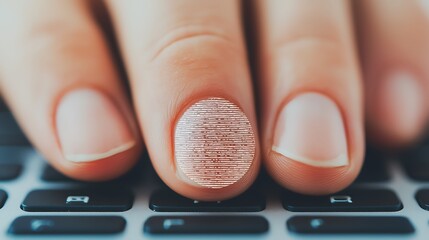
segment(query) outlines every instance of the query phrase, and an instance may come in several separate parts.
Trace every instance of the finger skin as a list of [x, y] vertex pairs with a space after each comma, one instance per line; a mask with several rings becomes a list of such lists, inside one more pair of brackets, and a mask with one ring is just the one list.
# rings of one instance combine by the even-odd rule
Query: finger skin
[[[343, 189], [353, 181], [359, 172], [362, 164], [364, 150], [361, 82], [353, 38], [350, 8], [347, 1], [325, 1], [321, 2], [288, 0], [289, 1], [255, 1], [255, 9], [259, 22], [257, 30], [257, 41], [258, 57], [256, 62], [259, 67], [257, 78], [258, 83], [263, 159], [268, 172], [284, 187], [304, 194], [327, 194]], [[343, 157], [330, 160], [322, 156], [332, 155], [332, 151], [341, 151]], [[278, 128], [283, 123], [286, 130], [292, 122], [297, 126], [285, 131]], [[280, 133], [287, 137], [279, 137], [282, 148], [274, 145]], [[297, 104], [306, 105], [306, 109], [299, 107], [289, 107]], [[343, 136], [335, 137], [329, 129], [338, 133]], [[323, 106], [328, 112], [320, 112], [319, 106]], [[336, 149], [337, 143], [344, 145], [343, 149]], [[319, 124], [328, 124], [326, 128]], [[308, 131], [315, 128], [316, 132]], [[327, 150], [328, 146], [334, 150]]]
[[[189, 198], [200, 200], [220, 200], [236, 196], [248, 188], [256, 177], [260, 166], [257, 128], [252, 91], [240, 21], [240, 1], [201, 1], [181, 0], [174, 1], [110, 1], [110, 9], [118, 32], [123, 53], [130, 78], [136, 109], [146, 145], [155, 169], [163, 181], [175, 191]], [[206, 136], [196, 139], [205, 130], [195, 131], [200, 123], [210, 129], [208, 135], [217, 131], [219, 135], [227, 134], [237, 122], [229, 121], [235, 117], [242, 120], [247, 118], [251, 126], [247, 133], [241, 131], [249, 125], [241, 125], [237, 127], [239, 133], [230, 135], [226, 138], [215, 140]], [[224, 152], [230, 147], [233, 155], [243, 150], [247, 162], [251, 160], [251, 164], [244, 173], [242, 168], [237, 169], [239, 158], [226, 161], [228, 153]], [[227, 113], [216, 107], [210, 108], [206, 103], [211, 98], [226, 99], [224, 103], [233, 109], [232, 115], [220, 115]], [[208, 124], [197, 117], [204, 115], [208, 119], [216, 114], [220, 116], [215, 123]], [[240, 144], [226, 142], [238, 136], [244, 136]], [[201, 156], [205, 164], [185, 160], [198, 158], [195, 156]], [[183, 137], [191, 139], [188, 147], [183, 147]], [[194, 114], [195, 118], [183, 123], [183, 119]], [[253, 134], [253, 140], [246, 142], [247, 134]], [[227, 130], [222, 132], [218, 127], [223, 124]], [[193, 134], [187, 136], [188, 128], [193, 129]], [[212, 171], [211, 165], [223, 170]], [[183, 158], [187, 154], [194, 149], [195, 153]], [[230, 171], [225, 164], [238, 170]], [[214, 185], [208, 186], [213, 183], [215, 178], [220, 180]], [[204, 178], [212, 183], [204, 185]], [[220, 151], [217, 156], [211, 155], [215, 151]], [[204, 145], [199, 139], [208, 140]], [[219, 146], [218, 150], [213, 150], [214, 146]], [[198, 143], [203, 147], [197, 150]], [[248, 148], [249, 144], [256, 147]], [[235, 180], [229, 181], [230, 177]]]
[[429, 20], [428, 15], [420, 1], [365, 1], [354, 1], [356, 27], [365, 86], [366, 114], [368, 138], [373, 144], [394, 150], [401, 149], [418, 141], [424, 134], [429, 112], [429, 103], [428, 94], [429, 88], [429, 71], [427, 67], [429, 50]]
[[[141, 144], [136, 125], [122, 86], [119, 82], [117, 73], [110, 57], [109, 50], [102, 33], [92, 18], [85, 1], [63, 1], [40, 0], [31, 2], [23, 1], [1, 1], [0, 13], [6, 21], [1, 21], [0, 28], [3, 33], [0, 42], [0, 84], [1, 92], [21, 126], [31, 141], [50, 163], [64, 174], [77, 179], [91, 181], [100, 181], [114, 178], [126, 172], [136, 161], [140, 151]], [[117, 114], [125, 116], [135, 140], [135, 146], [126, 151], [104, 157], [98, 161], [85, 162], [75, 162], [67, 160], [63, 151], [65, 146], [61, 145], [57, 120], [58, 116], [58, 109], [63, 102], [65, 95], [82, 90], [97, 93], [104, 96], [102, 101], [108, 101], [119, 109]], [[86, 116], [75, 116], [75, 119], [96, 119], [98, 110]], [[78, 142], [84, 143], [88, 141], [87, 135], [83, 134]], [[76, 126], [71, 126], [70, 129], [76, 132], [83, 132]], [[103, 144], [103, 141], [90, 143]]]

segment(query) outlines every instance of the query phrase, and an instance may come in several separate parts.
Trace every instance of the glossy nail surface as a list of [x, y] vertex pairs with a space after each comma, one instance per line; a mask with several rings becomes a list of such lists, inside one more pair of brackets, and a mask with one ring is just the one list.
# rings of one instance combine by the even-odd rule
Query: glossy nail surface
[[348, 165], [348, 159], [347, 142], [343, 120], [340, 112], [334, 101], [324, 95], [317, 93], [304, 93], [297, 96], [285, 105], [279, 114], [274, 134], [272, 150], [292, 160], [316, 167], [338, 167]]
[[74, 162], [90, 162], [103, 159], [125, 151], [133, 147], [135, 143], [133, 136], [126, 120], [123, 115], [113, 102], [109, 98], [99, 91], [92, 89], [79, 89], [67, 93], [61, 100], [58, 106], [56, 116], [56, 124], [59, 140], [65, 159]]

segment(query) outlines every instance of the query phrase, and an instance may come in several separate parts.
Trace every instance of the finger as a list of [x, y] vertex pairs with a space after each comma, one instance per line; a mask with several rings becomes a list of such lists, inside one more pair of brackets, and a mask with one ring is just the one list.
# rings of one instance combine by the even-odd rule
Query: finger
[[365, 82], [367, 120], [369, 136], [378, 144], [389, 147], [398, 147], [407, 145], [413, 142], [422, 135], [428, 117], [429, 107], [429, 70], [427, 66], [429, 59], [429, 18], [418, 1], [404, 1], [400, 0], [388, 1], [355, 1], [358, 31], [362, 64]]
[[356, 55], [354, 51], [350, 9], [347, 1], [270, 0], [256, 2], [260, 25], [258, 29], [258, 66], [260, 66], [258, 79], [260, 96], [263, 157], [267, 170], [280, 184], [294, 191], [309, 194], [324, 194], [334, 192], [346, 187], [355, 179], [361, 167], [364, 152], [361, 101], [361, 88]]
[[189, 0], [167, 1], [111, 1], [110, 9], [113, 14], [130, 78], [135, 104], [147, 147], [155, 169], [164, 182], [175, 191], [190, 198], [201, 200], [219, 200], [235, 196], [248, 188], [258, 173], [259, 165], [257, 133], [250, 78], [248, 71], [240, 21], [240, 1], [195, 1]]
[[0, 1], [1, 28], [2, 35], [0, 39], [0, 85], [2, 93], [20, 124], [32, 142], [52, 164], [65, 174], [81, 180], [104, 180], [116, 177], [130, 168], [136, 160], [139, 150], [138, 132], [129, 107], [101, 31], [90, 15], [86, 1], [74, 1], [39, 0], [30, 2], [24, 1]]

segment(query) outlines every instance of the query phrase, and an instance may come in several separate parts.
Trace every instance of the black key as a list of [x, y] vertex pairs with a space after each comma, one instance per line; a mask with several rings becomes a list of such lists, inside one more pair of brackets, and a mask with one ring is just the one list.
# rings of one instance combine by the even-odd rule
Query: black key
[[414, 228], [409, 220], [404, 217], [357, 217], [347, 216], [343, 217], [331, 216], [297, 216], [290, 218], [287, 222], [287, 228], [293, 232], [303, 234], [408, 234], [414, 232]]
[[331, 195], [321, 196], [306, 196], [290, 192], [286, 192], [283, 197], [283, 207], [289, 211], [298, 212], [329, 212], [333, 211], [348, 212], [375, 212], [394, 211], [398, 211], [403, 208], [402, 204], [394, 192], [386, 189], [351, 189]]
[[153, 193], [150, 199], [149, 207], [154, 211], [161, 212], [257, 212], [265, 209], [265, 200], [262, 195], [254, 191], [249, 191], [235, 198], [229, 200], [218, 202], [206, 202], [196, 201], [181, 196], [170, 190], [160, 190]]
[[53, 234], [110, 234], [119, 233], [124, 230], [126, 223], [124, 218], [117, 216], [21, 216], [14, 220], [9, 228], [9, 233], [18, 235]]
[[131, 208], [133, 201], [133, 196], [130, 191], [123, 189], [116, 189], [112, 188], [108, 189], [99, 189], [84, 188], [80, 189], [60, 190], [35, 190], [30, 192], [26, 197], [21, 205], [22, 210], [32, 212], [56, 212], [54, 211], [63, 212], [67, 211], [76, 212], [108, 212], [125, 211]]
[[389, 180], [390, 178], [389, 174], [388, 174], [385, 162], [385, 155], [380, 151], [367, 147], [365, 159], [363, 166], [359, 175], [355, 182], [355, 183], [372, 182], [370, 183], [377, 182], [384, 182]]
[[428, 144], [417, 146], [401, 156], [402, 164], [408, 176], [412, 179], [416, 181], [429, 181], [429, 142]]
[[33, 158], [38, 155], [37, 154], [35, 150], [30, 146], [11, 146], [9, 145], [5, 146], [0, 144], [0, 164], [19, 164], [29, 158]]
[[144, 232], [152, 234], [248, 234], [263, 233], [268, 231], [268, 221], [264, 218], [260, 216], [191, 216], [154, 216], [149, 218], [144, 225]]
[[0, 98], [0, 112], [8, 112], [9, 110], [4, 101]]
[[9, 112], [1, 112], [0, 110], [0, 145], [28, 145], [29, 143], [27, 139], [14, 119], [11, 113]]
[[64, 175], [55, 169], [51, 166], [50, 165], [46, 165], [43, 171], [41, 178], [42, 180], [52, 182], [73, 182], [78, 181]]
[[421, 208], [422, 208], [429, 211], [429, 189], [420, 189], [416, 194], [416, 199]]
[[23, 167], [19, 164], [15, 164], [11, 163], [10, 164], [6, 163], [0, 163], [0, 181], [9, 180], [15, 179], [16, 178], [20, 175], [22, 168]]
[[[97, 183], [85, 182], [85, 184], [98, 185], [104, 185], [121, 184], [134, 185], [138, 184], [142, 175], [141, 165], [140, 163], [135, 166], [134, 166], [132, 170], [123, 176], [113, 180], [105, 182]], [[64, 175], [49, 165], [46, 165], [42, 173], [41, 178], [43, 180], [49, 182], [76, 182], [74, 183], [81, 182], [82, 184], [82, 181], [76, 180], [68, 177]]]
[[6, 201], [7, 197], [7, 193], [5, 191], [1, 190], [0, 191], [0, 209], [3, 207]]

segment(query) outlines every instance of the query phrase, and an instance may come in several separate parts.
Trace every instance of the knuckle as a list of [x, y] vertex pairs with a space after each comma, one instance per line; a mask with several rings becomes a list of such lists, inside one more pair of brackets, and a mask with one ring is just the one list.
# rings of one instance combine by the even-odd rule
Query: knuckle
[[341, 40], [337, 37], [329, 36], [330, 35], [309, 34], [295, 34], [297, 35], [289, 36], [280, 39], [276, 44], [278, 48], [291, 48], [303, 46], [316, 46], [329, 47], [331, 48], [337, 46], [341, 44]]
[[175, 29], [165, 34], [160, 38], [152, 43], [147, 49], [151, 49], [151, 51], [144, 51], [150, 53], [146, 55], [148, 62], [154, 62], [167, 59], [175, 59], [176, 62], [193, 62], [193, 59], [216, 57], [220, 55], [219, 53], [232, 53], [236, 54], [237, 52], [244, 53], [244, 50], [240, 43], [240, 42], [219, 30], [205, 28], [197, 26], [188, 26]]
[[[343, 57], [349, 54], [347, 44], [339, 38], [335, 37], [326, 36], [310, 35], [301, 35], [303, 36], [298, 36], [287, 38], [281, 40], [275, 44], [277, 50], [279, 54], [298, 51], [301, 52], [310, 52], [317, 53], [313, 56], [326, 56], [327, 54], [330, 56]], [[321, 55], [317, 55], [318, 52]]]
[[95, 43], [99, 43], [100, 36], [98, 30], [94, 25], [88, 24], [80, 25], [82, 24], [74, 24], [59, 22], [49, 22], [45, 23], [40, 23], [22, 32], [20, 39], [22, 39], [22, 45], [26, 47], [29, 53], [40, 55], [47, 51], [53, 51], [66, 57], [81, 57], [91, 52], [90, 50], [94, 48]]

